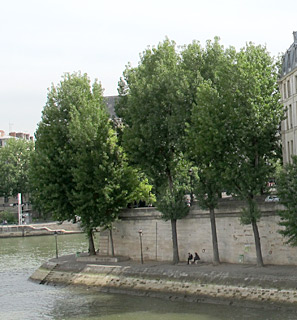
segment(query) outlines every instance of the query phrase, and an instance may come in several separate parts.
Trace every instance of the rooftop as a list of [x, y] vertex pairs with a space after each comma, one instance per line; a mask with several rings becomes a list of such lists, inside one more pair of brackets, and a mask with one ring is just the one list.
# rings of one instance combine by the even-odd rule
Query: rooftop
[[281, 73], [281, 77], [283, 77], [289, 73], [296, 68], [297, 68], [297, 33], [295, 30], [293, 33], [293, 37], [294, 41], [293, 43], [286, 52], [283, 56], [282, 69]]

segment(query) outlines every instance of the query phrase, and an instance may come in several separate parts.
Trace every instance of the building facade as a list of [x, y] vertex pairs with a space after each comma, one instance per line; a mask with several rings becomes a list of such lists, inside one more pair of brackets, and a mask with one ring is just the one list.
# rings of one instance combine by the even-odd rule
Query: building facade
[[7, 141], [10, 139], [17, 139], [32, 140], [33, 142], [33, 136], [29, 136], [31, 135], [26, 133], [20, 132], [10, 132], [9, 135], [5, 135], [5, 132], [2, 130], [0, 130], [0, 148], [6, 145]]
[[286, 112], [286, 116], [281, 125], [283, 160], [284, 164], [289, 163], [291, 160], [292, 155], [297, 155], [297, 32], [293, 32], [294, 41], [293, 43], [286, 52], [283, 57], [282, 65], [281, 76], [279, 83], [280, 90], [282, 103]]

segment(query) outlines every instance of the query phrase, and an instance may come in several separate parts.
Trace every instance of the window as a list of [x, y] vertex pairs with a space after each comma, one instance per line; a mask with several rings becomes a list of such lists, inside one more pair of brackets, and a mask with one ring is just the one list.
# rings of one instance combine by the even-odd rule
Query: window
[[294, 155], [293, 148], [293, 140], [291, 140], [291, 155], [293, 156]]
[[289, 128], [289, 122], [288, 115], [288, 111], [287, 109], [285, 114], [286, 120], [286, 130], [290, 129]]
[[287, 158], [288, 162], [289, 164], [291, 159], [290, 154], [290, 144], [288, 140], [287, 145], [287, 150], [288, 160]]
[[295, 75], [295, 93], [297, 93], [297, 75]]
[[290, 128], [293, 128], [293, 120], [292, 109], [292, 105], [289, 105], [289, 118]]
[[286, 84], [284, 81], [283, 87], [283, 91], [284, 99], [288, 98], [287, 97], [286, 90]]
[[290, 80], [289, 79], [287, 82], [288, 98], [289, 97], [291, 96]]

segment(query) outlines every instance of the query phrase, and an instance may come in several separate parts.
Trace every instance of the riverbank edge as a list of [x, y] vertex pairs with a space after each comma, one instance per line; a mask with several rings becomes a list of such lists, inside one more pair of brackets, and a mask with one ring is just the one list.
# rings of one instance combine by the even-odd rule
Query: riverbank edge
[[142, 265], [131, 261], [123, 263], [105, 264], [82, 262], [78, 262], [75, 255], [57, 259], [53, 259], [45, 263], [31, 275], [30, 280], [44, 284], [85, 286], [92, 287], [105, 292], [115, 292], [156, 297], [161, 296], [173, 300], [184, 300], [206, 302], [216, 302], [239, 305], [244, 305], [261, 303], [295, 309], [297, 305], [297, 278], [274, 271], [277, 274], [263, 272], [257, 273], [258, 268], [252, 267], [239, 270], [242, 266], [230, 266], [230, 271], [226, 271], [226, 265], [223, 269], [206, 264], [198, 266], [194, 265], [187, 266], [186, 264], [174, 265], [153, 262]]
[[46, 222], [48, 223], [43, 223], [23, 225], [4, 225], [0, 226], [0, 239], [3, 238], [25, 237], [36, 236], [51, 235], [55, 233], [60, 234], [77, 234], [83, 232], [79, 224], [74, 224], [70, 222], [64, 222], [63, 224], [56, 222]]

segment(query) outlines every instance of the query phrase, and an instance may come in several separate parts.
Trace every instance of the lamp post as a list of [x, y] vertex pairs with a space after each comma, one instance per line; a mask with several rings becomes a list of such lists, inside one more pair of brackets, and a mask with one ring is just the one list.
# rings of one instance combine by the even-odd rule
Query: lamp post
[[57, 235], [58, 235], [57, 231], [54, 231], [55, 238], [56, 252], [56, 259], [58, 259], [58, 248]]
[[18, 224], [21, 225], [23, 224], [22, 211], [22, 206], [21, 193], [18, 193]]
[[140, 242], [140, 246], [141, 260], [142, 265], [143, 263], [143, 254], [142, 243], [142, 239], [143, 233], [141, 229], [137, 232], [139, 233]]

